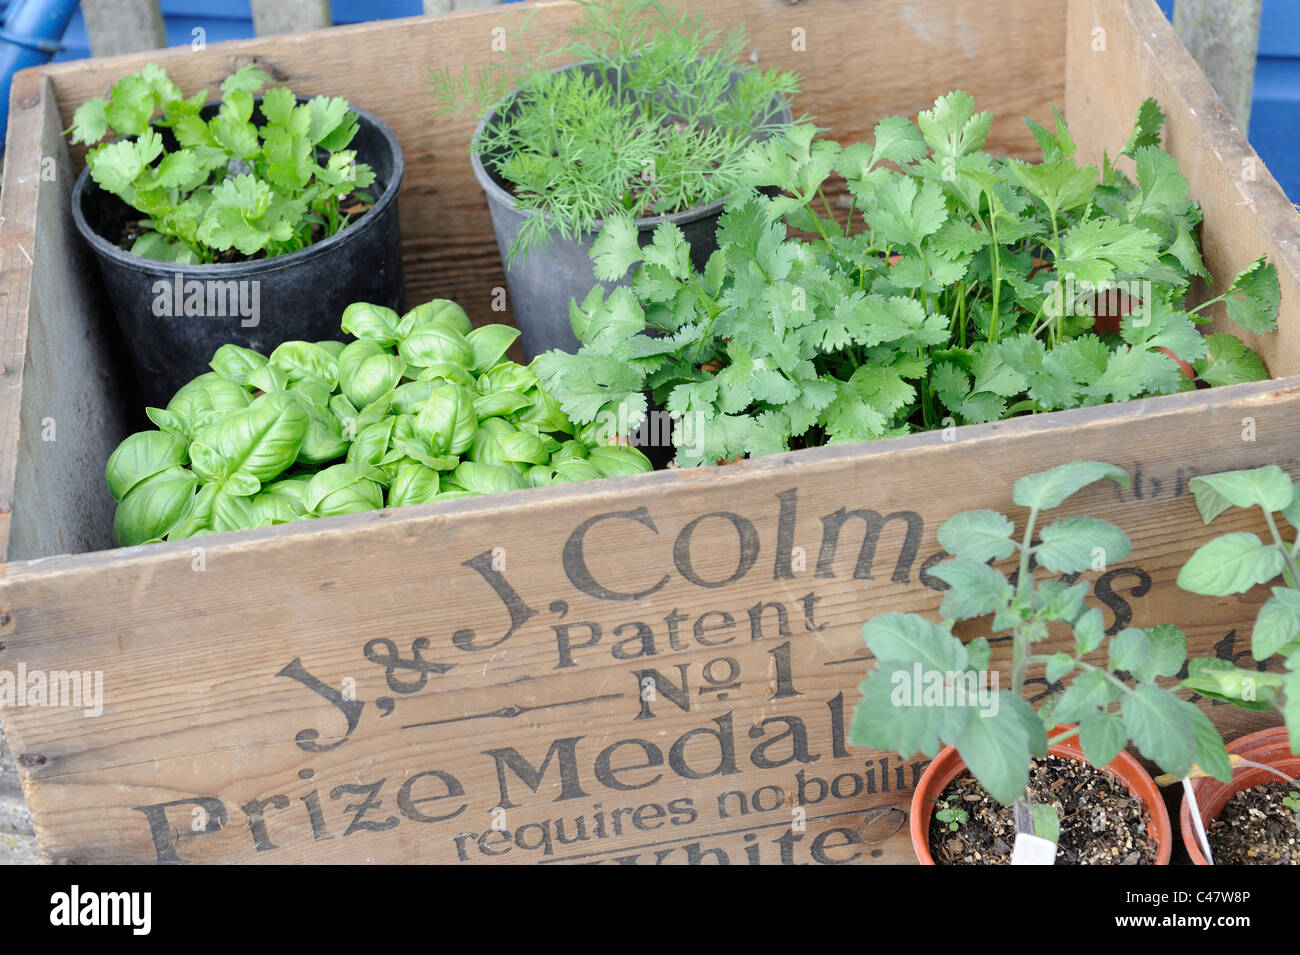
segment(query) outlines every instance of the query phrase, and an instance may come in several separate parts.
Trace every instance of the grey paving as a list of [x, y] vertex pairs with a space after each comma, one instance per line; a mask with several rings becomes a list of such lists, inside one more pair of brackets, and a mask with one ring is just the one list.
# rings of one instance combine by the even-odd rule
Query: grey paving
[[40, 864], [42, 860], [19, 782], [15, 763], [9, 750], [2, 730], [0, 730], [0, 865]]

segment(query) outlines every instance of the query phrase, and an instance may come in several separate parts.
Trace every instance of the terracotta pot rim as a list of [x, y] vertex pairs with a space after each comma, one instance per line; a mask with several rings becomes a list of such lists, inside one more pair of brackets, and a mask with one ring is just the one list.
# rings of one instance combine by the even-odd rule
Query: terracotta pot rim
[[[1228, 753], [1238, 755], [1269, 765], [1291, 764], [1282, 770], [1290, 771], [1293, 778], [1300, 773], [1300, 755], [1291, 751], [1289, 737], [1285, 726], [1275, 726], [1253, 732], [1228, 743]], [[1210, 777], [1202, 777], [1194, 780], [1192, 784], [1203, 826], [1208, 830], [1210, 823], [1217, 818], [1224, 804], [1240, 791], [1262, 782], [1280, 780], [1275, 776], [1253, 767], [1236, 767], [1231, 783], [1222, 783]], [[1179, 822], [1182, 839], [1194, 865], [1211, 865], [1201, 849], [1192, 818], [1191, 805], [1184, 791], [1179, 812]]]
[[[946, 746], [935, 757], [922, 775], [914, 791], [909, 814], [909, 824], [914, 851], [921, 865], [935, 865], [929, 846], [929, 824], [934, 805], [932, 799], [967, 767], [954, 746]], [[1148, 832], [1157, 842], [1157, 865], [1168, 865], [1172, 854], [1173, 826], [1164, 802], [1153, 779], [1135, 758], [1126, 751], [1122, 751], [1115, 759], [1100, 770], [1121, 779], [1129, 789], [1130, 794], [1142, 800], [1148, 811]], [[1049, 747], [1047, 754], [1087, 762], [1076, 736]], [[1074, 728], [1072, 724], [1054, 726], [1048, 733], [1049, 738]]]

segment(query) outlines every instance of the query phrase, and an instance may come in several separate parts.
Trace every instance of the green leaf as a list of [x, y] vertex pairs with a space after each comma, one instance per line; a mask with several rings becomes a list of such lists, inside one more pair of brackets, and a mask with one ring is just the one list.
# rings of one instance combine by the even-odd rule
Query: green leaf
[[1287, 660], [1289, 672], [1285, 676], [1283, 713], [1287, 728], [1292, 751], [1300, 750], [1300, 660], [1295, 654]]
[[475, 357], [472, 345], [457, 329], [440, 323], [421, 326], [410, 331], [398, 345], [399, 356], [410, 366], [422, 368], [445, 362], [467, 370], [474, 368]]
[[194, 472], [207, 481], [222, 482], [245, 475], [263, 482], [276, 477], [294, 462], [308, 431], [310, 419], [298, 398], [286, 392], [262, 395], [245, 408], [234, 411], [196, 433], [190, 451]]
[[1055, 683], [1071, 672], [1076, 666], [1075, 660], [1069, 653], [1059, 652], [1050, 657], [1046, 664], [1045, 671], [1045, 678], [1048, 684]]
[[1072, 622], [1084, 611], [1083, 602], [1089, 590], [1089, 584], [1084, 581], [1070, 586], [1063, 581], [1044, 580], [1035, 587], [1032, 603], [1036, 616], [1042, 620], [1050, 622], [1059, 621]]
[[940, 611], [945, 618], [963, 620], [982, 616], [1008, 604], [1015, 592], [1003, 574], [986, 564], [961, 558], [957, 558], [939, 563], [929, 572], [934, 576], [947, 582], [950, 586], [943, 599]]
[[1149, 674], [1148, 665], [1151, 652], [1150, 639], [1144, 631], [1136, 628], [1125, 628], [1110, 640], [1108, 666], [1111, 671], [1132, 673], [1135, 678], [1142, 682], [1149, 682], [1152, 677]]
[[1076, 281], [1098, 284], [1113, 279], [1117, 271], [1141, 273], [1157, 261], [1159, 253], [1159, 237], [1152, 232], [1109, 218], [1087, 220], [1072, 228], [1063, 241], [1063, 258], [1056, 263], [1058, 272], [1065, 276], [1073, 276]]
[[1217, 730], [1207, 715], [1194, 704], [1187, 701], [1180, 701], [1186, 719], [1191, 726], [1195, 744], [1194, 759], [1197, 767], [1221, 782], [1230, 782], [1233, 775], [1233, 768], [1224, 743]]
[[1149, 641], [1148, 667], [1152, 673], [1152, 678], [1161, 676], [1168, 677], [1177, 676], [1187, 658], [1185, 634], [1176, 626], [1165, 624], [1144, 628]]
[[1105, 637], [1104, 621], [1100, 610], [1096, 608], [1088, 608], [1078, 619], [1073, 626], [1077, 651], [1080, 656], [1086, 655], [1100, 646]]
[[967, 643], [967, 665], [970, 670], [981, 671], [988, 669], [991, 656], [991, 648], [987, 637], [977, 637]]
[[1230, 703], [1245, 709], [1262, 712], [1272, 709], [1276, 701], [1275, 687], [1282, 685], [1284, 678], [1280, 675], [1239, 668], [1230, 661], [1216, 658], [1196, 657], [1187, 662], [1189, 675], [1182, 683], [1182, 687], [1212, 699]]
[[617, 281], [623, 278], [629, 268], [642, 260], [642, 254], [639, 244], [639, 232], [630, 216], [614, 216], [607, 220], [604, 227], [594, 241], [590, 253], [596, 278], [606, 281]]
[[1049, 804], [1029, 803], [1028, 807], [1031, 817], [1035, 836], [1053, 843], [1059, 843], [1060, 833], [1060, 820], [1055, 807]]
[[889, 612], [875, 616], [863, 626], [862, 635], [868, 648], [878, 661], [912, 664], [916, 660], [932, 671], [955, 672], [966, 668], [967, 654], [965, 646], [946, 629], [916, 614]]
[[901, 165], [924, 158], [927, 153], [925, 143], [919, 130], [909, 119], [901, 116], [889, 116], [877, 123], [874, 130], [874, 145], [872, 149], [870, 163], [873, 167], [884, 161], [888, 161]]
[[269, 355], [269, 364], [277, 367], [285, 371], [290, 382], [305, 380], [317, 380], [323, 382], [331, 391], [338, 381], [338, 358], [320, 345], [302, 341], [287, 341], [277, 346]]
[[1140, 106], [1136, 122], [1121, 153], [1132, 156], [1143, 146], [1158, 146], [1160, 141], [1160, 131], [1164, 121], [1164, 115], [1155, 98], [1147, 98]]
[[1245, 532], [1236, 532], [1223, 535], [1198, 548], [1179, 572], [1177, 583], [1182, 589], [1203, 595], [1220, 596], [1246, 592], [1256, 585], [1267, 582], [1281, 573], [1284, 563], [1283, 554], [1274, 546], [1265, 544], [1257, 535]]
[[418, 329], [434, 326], [443, 326], [449, 328], [463, 336], [469, 334], [472, 329], [472, 325], [464, 309], [454, 302], [446, 299], [435, 299], [420, 305], [406, 312], [397, 323], [397, 340], [402, 340]]
[[1103, 672], [1092, 670], [1086, 670], [1077, 675], [1061, 696], [1054, 711], [1054, 717], [1061, 723], [1078, 722], [1090, 712], [1105, 707], [1116, 699], [1121, 690], [1109, 681]]
[[194, 474], [179, 465], [175, 465], [152, 475], [133, 486], [118, 505], [114, 518], [114, 536], [119, 546], [133, 546], [164, 538], [185, 515], [193, 501], [197, 480]]
[[1100, 564], [1104, 566], [1121, 560], [1131, 553], [1131, 544], [1126, 534], [1115, 525], [1103, 520], [1089, 517], [1068, 517], [1044, 527], [1041, 536], [1042, 543], [1034, 551], [1037, 562], [1050, 571], [1062, 573], [1077, 573], [1086, 571]]
[[1141, 189], [1140, 205], [1144, 215], [1162, 210], [1175, 215], [1184, 215], [1189, 205], [1189, 183], [1178, 171], [1178, 164], [1176, 160], [1157, 146], [1148, 145], [1137, 148], [1133, 154], [1135, 160], [1138, 182]]
[[1194, 477], [1187, 485], [1195, 496], [1197, 507], [1205, 523], [1209, 523], [1228, 506], [1247, 508], [1257, 505], [1268, 512], [1283, 511], [1292, 504], [1294, 494], [1291, 478], [1276, 464], [1258, 468]]
[[920, 752], [931, 757], [936, 756], [943, 742], [958, 738], [968, 723], [980, 719], [975, 708], [967, 706], [923, 705], [923, 696], [919, 702], [914, 691], [915, 672], [912, 663], [882, 661], [859, 686], [862, 697], [856, 706], [849, 729], [849, 740], [856, 745], [908, 754]]
[[1022, 794], [1027, 784], [1031, 751], [1029, 731], [1015, 707], [1025, 701], [1006, 690], [1000, 692], [996, 714], [980, 711], [969, 719], [955, 744], [962, 759], [975, 777], [992, 797], [1008, 806]]
[[238, 91], [253, 93], [259, 92], [267, 84], [271, 81], [271, 77], [254, 63], [249, 63], [242, 66], [223, 80], [221, 84], [222, 93], [228, 94]]
[[1224, 333], [1215, 333], [1206, 338], [1207, 356], [1193, 363], [1194, 369], [1199, 377], [1212, 386], [1221, 386], [1268, 379], [1269, 375], [1262, 359], [1235, 336]]
[[1016, 481], [1013, 490], [1013, 500], [1018, 505], [1042, 510], [1056, 507], [1080, 489], [1103, 479], [1109, 479], [1126, 488], [1130, 487], [1130, 480], [1126, 471], [1116, 466], [1097, 461], [1080, 461], [1058, 466], [1052, 469], [1023, 477]]
[[959, 89], [937, 99], [933, 109], [919, 113], [917, 122], [925, 141], [935, 153], [937, 159], [948, 158], [955, 159], [982, 149], [994, 116], [988, 112], [974, 113], [974, 99]]
[[143, 431], [132, 434], [122, 441], [110, 456], [106, 466], [106, 479], [109, 490], [115, 501], [121, 502], [132, 489], [149, 478], [174, 466], [182, 466], [187, 463], [188, 442], [183, 436], [163, 431]]
[[109, 125], [106, 111], [107, 103], [104, 99], [95, 98], [82, 103], [74, 112], [71, 139], [72, 143], [82, 143], [90, 146], [96, 143], [106, 135]]
[[1300, 592], [1287, 587], [1272, 587], [1273, 595], [1261, 607], [1257, 615], [1252, 632], [1252, 656], [1259, 661], [1265, 661], [1274, 654], [1284, 650], [1289, 644], [1300, 638]]
[[483, 372], [489, 370], [498, 364], [510, 346], [519, 336], [519, 330], [508, 325], [492, 324], [475, 329], [466, 338], [474, 352], [474, 371]]
[[1225, 305], [1229, 318], [1246, 331], [1258, 334], [1274, 331], [1280, 302], [1280, 290], [1276, 267], [1267, 263], [1266, 258], [1262, 256], [1236, 276], [1226, 295]]
[[241, 386], [246, 386], [250, 373], [267, 364], [268, 358], [257, 351], [232, 344], [224, 344], [217, 349], [209, 365], [221, 377]]
[[892, 173], [875, 188], [872, 204], [863, 209], [863, 215], [871, 229], [873, 240], [882, 248], [896, 248], [902, 246], [919, 247], [924, 238], [938, 231], [948, 217], [941, 189], [935, 182], [918, 180], [903, 174]]
[[112, 89], [110, 101], [105, 112], [109, 124], [119, 136], [139, 136], [145, 132], [156, 108], [155, 91], [149, 80], [136, 73], [121, 79]]
[[1118, 756], [1128, 742], [1128, 733], [1123, 720], [1112, 714], [1095, 711], [1082, 718], [1079, 722], [1079, 740], [1085, 756], [1091, 764], [1099, 768], [1106, 766]]
[[1069, 158], [1032, 165], [1012, 160], [1007, 167], [1024, 188], [1043, 203], [1049, 211], [1057, 213], [1072, 210], [1086, 205], [1091, 198], [1097, 182], [1097, 168], [1092, 166], [1077, 167]]
[[1140, 683], [1129, 693], [1125, 695], [1122, 706], [1122, 719], [1129, 736], [1142, 754], [1156, 763], [1166, 772], [1179, 777], [1187, 775], [1193, 763], [1196, 749], [1194, 730], [1178, 697], [1150, 683]]
[[138, 178], [162, 152], [162, 139], [155, 130], [147, 129], [135, 140], [120, 140], [98, 147], [86, 156], [92, 179], [105, 190], [119, 196], [127, 196]]
[[313, 516], [322, 517], [375, 510], [383, 507], [383, 496], [381, 486], [366, 476], [369, 472], [367, 468], [355, 463], [345, 463], [322, 469], [311, 478], [303, 494], [303, 503]]
[[398, 468], [390, 484], [387, 502], [387, 507], [397, 507], [431, 501], [440, 491], [440, 473], [417, 462], [411, 461]]
[[982, 563], [992, 560], [1000, 560], [1010, 556], [1015, 551], [1015, 545], [1011, 538], [1015, 530], [1014, 524], [1004, 514], [987, 509], [960, 512], [940, 525], [937, 533], [938, 541], [945, 551], [955, 556]]

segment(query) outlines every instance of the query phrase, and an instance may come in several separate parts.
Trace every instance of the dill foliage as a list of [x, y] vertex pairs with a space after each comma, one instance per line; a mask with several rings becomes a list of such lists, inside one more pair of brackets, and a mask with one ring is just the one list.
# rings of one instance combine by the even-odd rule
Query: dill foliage
[[670, 214], [717, 201], [732, 193], [741, 183], [741, 158], [752, 141], [786, 128], [779, 115], [801, 84], [796, 73], [741, 68], [748, 37], [741, 27], [725, 33], [711, 28], [700, 13], [681, 13], [659, 0], [581, 0], [582, 16], [556, 46], [541, 40], [528, 50], [530, 13], [516, 30], [505, 33], [505, 56], [473, 75], [468, 71], [430, 70], [437, 116], [459, 115], [472, 110], [485, 122], [470, 147], [531, 215], [508, 257], [511, 263], [527, 252], [544, 249], [551, 229], [569, 239], [598, 229], [613, 214], [638, 218]]

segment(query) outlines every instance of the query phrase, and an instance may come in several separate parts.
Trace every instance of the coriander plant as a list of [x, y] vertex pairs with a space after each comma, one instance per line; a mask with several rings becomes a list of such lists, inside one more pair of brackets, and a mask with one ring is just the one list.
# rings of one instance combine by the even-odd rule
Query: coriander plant
[[472, 329], [464, 310], [450, 301], [436, 299], [399, 316], [389, 308], [362, 303], [347, 307], [341, 328], [358, 339], [350, 343], [290, 341], [280, 345], [268, 356], [230, 343], [218, 349], [207, 372], [181, 388], [164, 409], [148, 408], [147, 414], [160, 430], [138, 432], [125, 439], [108, 460], [105, 480], [118, 505], [114, 527], [116, 540], [124, 546], [382, 508], [650, 471], [650, 462], [634, 447], [597, 445], [575, 430], [529, 369], [502, 357], [519, 332], [501, 324]]
[[[470, 147], [510, 188], [521, 208], [533, 212], [508, 256], [512, 264], [518, 255], [545, 248], [548, 229], [570, 239], [596, 228], [604, 218], [621, 213], [636, 218], [678, 212], [718, 200], [739, 186], [742, 154], [755, 136], [780, 128], [775, 117], [801, 84], [792, 72], [750, 70], [744, 59], [746, 35], [740, 27], [725, 35], [709, 28], [701, 14], [680, 13], [662, 0], [580, 0], [582, 15], [561, 44], [523, 59], [508, 45], [504, 64], [495, 62], [472, 79], [468, 72], [432, 71], [431, 83], [439, 116], [474, 109], [482, 119], [491, 116]], [[553, 69], [557, 60], [586, 65], [584, 69]]]
[[1226, 660], [1210, 658], [1191, 661], [1184, 686], [1210, 698], [1230, 702], [1247, 710], [1265, 711], [1277, 707], [1284, 716], [1293, 751], [1300, 745], [1300, 564], [1300, 538], [1288, 542], [1282, 534], [1282, 527], [1300, 528], [1300, 489], [1279, 466], [1269, 466], [1193, 478], [1189, 483], [1203, 521], [1208, 524], [1229, 508], [1260, 508], [1270, 533], [1267, 543], [1256, 534], [1244, 531], [1222, 534], [1197, 549], [1178, 574], [1177, 585], [1190, 592], [1220, 597], [1247, 592], [1256, 586], [1279, 580], [1257, 613], [1252, 633], [1251, 655], [1262, 665], [1276, 655], [1285, 663], [1281, 673], [1241, 668]]
[[[1127, 628], [1108, 638], [1100, 609], [1084, 606], [1090, 585], [1077, 577], [1102, 563], [1128, 556], [1131, 542], [1121, 529], [1106, 521], [1084, 516], [1064, 517], [1038, 529], [1041, 517], [1081, 489], [1105, 478], [1128, 487], [1128, 473], [1110, 464], [1084, 460], [1020, 478], [1014, 485], [1013, 502], [1028, 510], [1022, 533], [1017, 537], [1012, 519], [991, 509], [957, 513], [938, 529], [939, 543], [954, 557], [930, 571], [949, 585], [940, 607], [942, 624], [913, 613], [884, 613], [866, 622], [862, 634], [876, 665], [862, 684], [849, 735], [854, 744], [910, 755], [918, 750], [933, 758], [944, 744], [951, 744], [987, 792], [1004, 805], [1020, 801], [1028, 781], [1030, 759], [1045, 755], [1049, 745], [1077, 734], [1086, 759], [1098, 768], [1111, 762], [1131, 740], [1143, 754], [1177, 777], [1188, 774], [1194, 764], [1222, 781], [1232, 777], [1226, 750], [1212, 723], [1197, 707], [1157, 684], [1157, 678], [1176, 676], [1187, 657], [1185, 636], [1174, 626]], [[1007, 633], [1011, 644], [1011, 687], [996, 693], [996, 676], [989, 674], [990, 640], [984, 635], [965, 643], [952, 634], [953, 622], [992, 615], [989, 634]], [[1048, 697], [1037, 711], [1025, 697], [1026, 677], [1032, 668], [1039, 668], [1050, 686], [1072, 677], [1065, 689]], [[1034, 651], [1053, 626], [1072, 629], [1074, 649], [1047, 654]], [[1055, 814], [1029, 807], [1038, 834], [1050, 833]], [[942, 690], [921, 696], [908, 692], [918, 678]], [[1018, 565], [1010, 578], [992, 564], [1014, 556]], [[1078, 725], [1049, 740], [1046, 728], [1071, 722]], [[1034, 565], [1057, 577], [1034, 580]]]
[[[161, 68], [151, 64], [116, 83], [108, 100], [90, 99], [75, 110], [71, 140], [92, 146], [86, 158], [91, 177], [101, 187], [145, 216], [124, 238], [134, 238], [129, 251], [143, 257], [188, 264], [221, 262], [293, 252], [338, 232], [372, 201], [364, 190], [374, 182], [374, 172], [348, 148], [358, 129], [358, 118], [344, 99], [319, 96], [302, 103], [284, 86], [267, 89], [258, 104], [254, 99], [271, 77], [250, 63], [223, 80], [220, 111], [209, 120], [202, 119], [206, 90], [186, 99]], [[166, 141], [158, 129], [169, 130], [174, 146]], [[263, 122], [253, 122], [255, 108]], [[114, 140], [99, 143], [110, 132]]]
[[[1192, 307], [1192, 280], [1207, 277], [1195, 234], [1201, 213], [1172, 157], [1158, 146], [1163, 117], [1153, 100], [1144, 103], [1121, 155], [1134, 164], [1135, 182], [1107, 158], [1100, 169], [1075, 163], [1076, 145], [1058, 113], [1054, 132], [1028, 120], [1044, 156], [1036, 165], [981, 152], [992, 118], [960, 90], [940, 98], [914, 122], [895, 115], [876, 125], [874, 143], [842, 147], [805, 126], [751, 147], [741, 162], [744, 188], [730, 200], [717, 228], [718, 248], [702, 272], [692, 269], [681, 230], [664, 223], [644, 249], [627, 217], [609, 221], [592, 249], [596, 278], [614, 282], [634, 268], [631, 288], [596, 289], [570, 312], [582, 349], [576, 357], [553, 351], [543, 356], [538, 371], [576, 423], [606, 415], [637, 427], [649, 394], [673, 415], [692, 421], [695, 438], [677, 463], [689, 466], [831, 443], [862, 440], [1268, 377], [1262, 361], [1233, 335], [1199, 333], [1208, 306], [1220, 300], [1235, 323], [1256, 334], [1274, 329], [1280, 296], [1275, 267], [1257, 260], [1214, 299]], [[837, 220], [825, 194], [837, 173], [848, 185], [847, 219]], [[1106, 313], [1117, 320], [1118, 333], [1093, 326]]]

